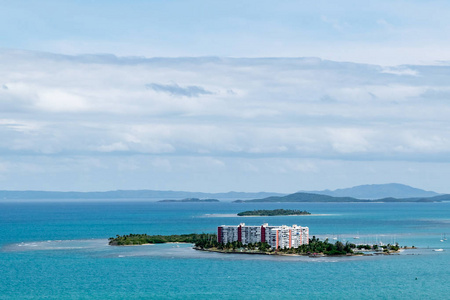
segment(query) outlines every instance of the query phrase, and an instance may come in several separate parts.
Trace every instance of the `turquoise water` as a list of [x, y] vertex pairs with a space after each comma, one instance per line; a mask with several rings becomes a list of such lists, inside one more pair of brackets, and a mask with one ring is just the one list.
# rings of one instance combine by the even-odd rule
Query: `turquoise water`
[[[449, 299], [450, 259], [450, 241], [440, 242], [443, 233], [450, 237], [450, 203], [375, 203], [371, 204], [353, 203], [326, 204], [322, 203], [289, 204], [179, 203], [72, 203], [0, 203], [0, 299], [55, 298], [62, 299], [164, 299], [168, 298], [189, 299], [223, 298], [272, 299], [288, 298], [321, 299], [347, 299], [351, 297], [362, 297], [370, 299]], [[397, 242], [401, 245], [414, 245], [420, 249], [404, 251], [401, 255], [365, 257], [310, 258], [306, 257], [276, 257], [199, 252], [186, 245], [167, 244], [130, 247], [112, 247], [107, 245], [107, 238], [119, 234], [137, 233], [162, 234], [201, 232], [214, 232], [218, 225], [239, 223], [256, 224], [267, 222], [274, 225], [291, 224], [309, 226], [311, 235], [361, 242]], [[274, 217], [228, 217], [242, 210], [274, 208], [305, 209], [317, 215], [309, 216]], [[432, 251], [442, 247], [443, 252]]]

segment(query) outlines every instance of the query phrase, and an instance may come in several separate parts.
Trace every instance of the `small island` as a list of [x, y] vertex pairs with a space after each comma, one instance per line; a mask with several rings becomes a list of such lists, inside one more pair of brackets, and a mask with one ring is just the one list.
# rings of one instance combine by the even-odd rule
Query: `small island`
[[311, 213], [307, 211], [296, 210], [284, 209], [275, 209], [273, 210], [259, 210], [247, 211], [241, 212], [236, 215], [241, 216], [287, 216], [306, 215], [311, 215]]
[[161, 200], [156, 202], [158, 202], [192, 202], [220, 202], [219, 200], [215, 199], [208, 199], [190, 198], [184, 198], [186, 199], [176, 200], [171, 199], [165, 200]]
[[[195, 250], [233, 254], [286, 255], [291, 256], [296, 255], [316, 257], [321, 256], [342, 256], [384, 254], [389, 254], [396, 253], [402, 248], [397, 244], [393, 245], [389, 244], [380, 246], [376, 245], [358, 245], [348, 242], [344, 243], [337, 241], [333, 244], [327, 239], [322, 241], [314, 236], [310, 239], [308, 244], [301, 245], [297, 248], [281, 248], [275, 249], [267, 243], [263, 242], [244, 244], [238, 241], [225, 243], [219, 243], [217, 240], [217, 235], [212, 233], [204, 233], [200, 234], [192, 233], [193, 234], [171, 235], [158, 235], [136, 234], [123, 235], [109, 238], [109, 245], [114, 246], [125, 246], [168, 243], [188, 243], [193, 244]], [[363, 252], [364, 250], [373, 252], [368, 254]], [[406, 245], [403, 249], [409, 249]]]
[[[341, 241], [337, 241], [334, 243], [330, 243], [328, 239], [322, 241], [314, 236], [309, 241], [309, 243], [301, 245], [297, 248], [280, 248], [276, 249], [272, 247], [267, 243], [263, 242], [244, 244], [238, 241], [224, 244], [199, 241], [199, 243], [196, 243], [194, 249], [204, 251], [226, 253], [249, 254], [275, 255], [302, 256], [309, 256], [313, 257], [326, 256], [345, 256], [383, 254], [391, 254], [398, 253], [401, 248], [398, 244], [393, 245], [389, 244], [380, 246], [376, 245], [362, 244], [358, 245], [349, 242], [343, 243]], [[404, 246], [403, 249], [409, 249], [408, 247]]]

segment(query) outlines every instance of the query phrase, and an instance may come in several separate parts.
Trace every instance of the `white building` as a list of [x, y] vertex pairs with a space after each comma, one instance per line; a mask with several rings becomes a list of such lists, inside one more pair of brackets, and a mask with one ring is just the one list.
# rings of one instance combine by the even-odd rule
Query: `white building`
[[236, 226], [229, 226], [223, 225], [218, 227], [218, 242], [225, 244], [229, 242], [239, 241], [243, 244], [262, 242], [266, 242], [273, 248], [298, 248], [300, 245], [309, 243], [309, 228], [295, 225], [289, 226], [284, 225], [280, 226], [270, 226], [266, 223], [260, 226], [246, 226], [244, 222]]

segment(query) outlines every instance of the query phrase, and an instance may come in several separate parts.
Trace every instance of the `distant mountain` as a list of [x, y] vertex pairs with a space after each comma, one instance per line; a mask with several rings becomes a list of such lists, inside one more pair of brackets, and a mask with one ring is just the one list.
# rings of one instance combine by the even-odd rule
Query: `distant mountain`
[[237, 203], [248, 202], [367, 202], [367, 200], [363, 200], [357, 199], [350, 197], [332, 197], [332, 196], [309, 193], [298, 192], [296, 193], [284, 196], [275, 196], [267, 197], [262, 199], [240, 200], [233, 201]]
[[311, 193], [331, 196], [336, 197], [351, 197], [361, 199], [371, 199], [390, 198], [388, 197], [397, 198], [416, 198], [431, 197], [439, 195], [438, 193], [431, 191], [427, 191], [402, 184], [394, 183], [387, 184], [378, 184], [364, 185], [356, 186], [351, 188], [337, 189], [333, 191], [329, 190], [317, 191], [307, 191], [307, 193]]
[[185, 198], [187, 199], [175, 200], [170, 199], [166, 200], [160, 200], [157, 202], [195, 202], [199, 203], [206, 202], [220, 202], [219, 200], [215, 199], [208, 199], [190, 198]]
[[358, 199], [351, 197], [335, 197], [326, 195], [322, 195], [309, 193], [298, 192], [296, 193], [284, 196], [273, 196], [265, 198], [259, 199], [243, 200], [239, 200], [233, 201], [237, 203], [266, 202], [357, 202], [361, 203], [384, 202], [433, 202], [450, 201], [450, 195], [442, 195], [431, 197], [427, 197], [419, 198], [421, 197], [405, 198], [396, 198], [390, 197], [372, 200], [364, 199]]
[[107, 200], [130, 199], [149, 200], [153, 201], [157, 200], [170, 199], [179, 200], [189, 198], [230, 200], [241, 199], [249, 199], [262, 198], [272, 196], [281, 196], [286, 194], [263, 192], [252, 193], [240, 192], [212, 193], [177, 191], [140, 190], [123, 190], [99, 192], [68, 192], [46, 191], [4, 191], [0, 191], [0, 200], [10, 200], [17, 199], [38, 200], [78, 199]]

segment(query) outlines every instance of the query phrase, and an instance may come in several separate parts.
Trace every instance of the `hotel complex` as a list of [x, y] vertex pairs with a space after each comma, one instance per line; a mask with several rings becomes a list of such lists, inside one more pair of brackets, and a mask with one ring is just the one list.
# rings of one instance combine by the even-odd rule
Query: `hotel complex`
[[268, 243], [271, 247], [276, 249], [281, 248], [297, 248], [301, 245], [309, 243], [309, 228], [295, 225], [289, 226], [284, 225], [280, 226], [270, 226], [266, 223], [260, 226], [246, 226], [244, 222], [236, 226], [229, 226], [223, 225], [218, 227], [218, 242], [225, 244], [230, 242], [239, 241], [243, 244], [262, 242]]

